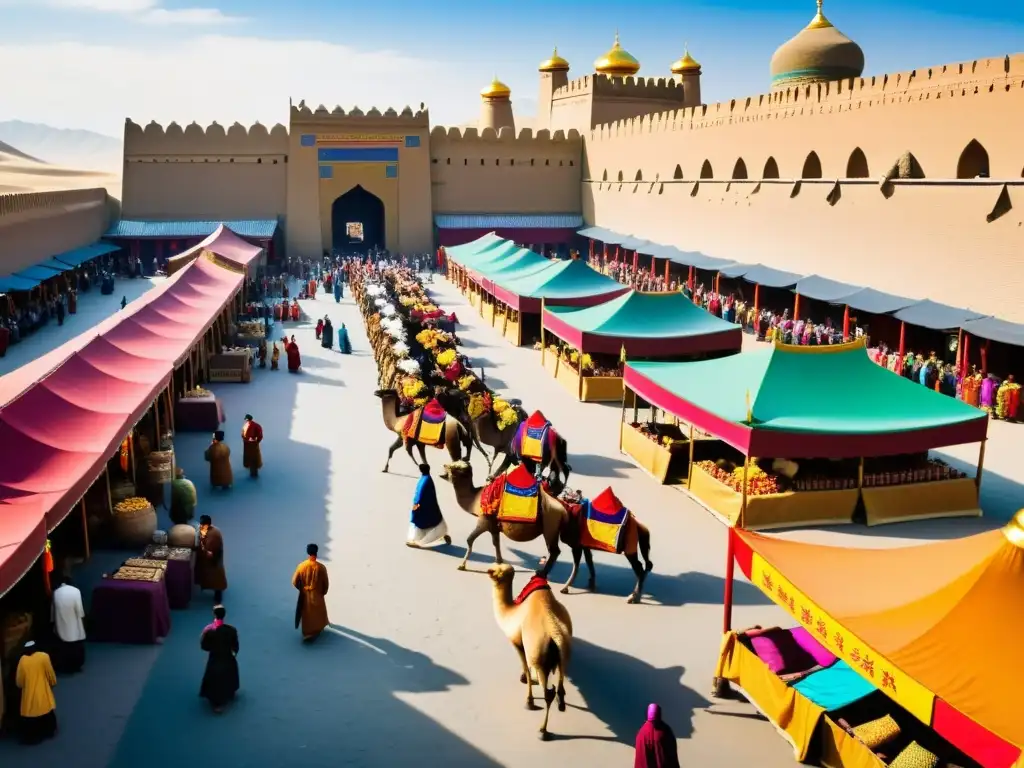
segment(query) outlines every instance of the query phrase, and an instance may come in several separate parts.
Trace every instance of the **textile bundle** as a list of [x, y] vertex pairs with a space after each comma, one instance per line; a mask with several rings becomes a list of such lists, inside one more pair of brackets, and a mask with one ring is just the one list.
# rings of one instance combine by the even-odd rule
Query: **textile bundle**
[[584, 503], [583, 512], [584, 518], [581, 522], [581, 543], [584, 547], [617, 554], [623, 552], [627, 526], [630, 516], [629, 510], [623, 506], [609, 486], [594, 499]]

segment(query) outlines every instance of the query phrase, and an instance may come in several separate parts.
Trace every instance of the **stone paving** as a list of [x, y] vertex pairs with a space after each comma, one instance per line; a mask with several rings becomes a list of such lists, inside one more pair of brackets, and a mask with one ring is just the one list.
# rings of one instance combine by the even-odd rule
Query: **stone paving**
[[[391, 437], [383, 426], [379, 401], [372, 395], [377, 375], [357, 310], [348, 297], [339, 306], [325, 294], [302, 304], [307, 320], [291, 325], [303, 352], [302, 374], [256, 370], [252, 384], [213, 386], [225, 405], [237, 481], [230, 492], [211, 492], [202, 456], [208, 434], [178, 434], [177, 459], [200, 489], [199, 513], [210, 514], [226, 536], [228, 620], [240, 629], [242, 691], [235, 705], [221, 716], [212, 715], [197, 696], [204, 661], [198, 634], [209, 620], [210, 594], [195, 597], [190, 610], [173, 612], [173, 632], [162, 647], [90, 645], [85, 673], [59, 682], [56, 692], [61, 729], [58, 739], [33, 749], [0, 741], [0, 765], [13, 767], [61, 764], [79, 768], [198, 765], [266, 766], [345, 765], [543, 766], [574, 763], [595, 768], [630, 765], [633, 739], [649, 701], [659, 701], [678, 737], [683, 765], [793, 766], [790, 746], [747, 703], [708, 700], [720, 635], [726, 529], [678, 491], [658, 486], [617, 452], [618, 407], [576, 403], [540, 366], [537, 352], [512, 347], [486, 326], [453, 287], [442, 281], [430, 286], [442, 306], [457, 311], [465, 351], [493, 388], [522, 399], [527, 410], [541, 408], [568, 440], [574, 485], [593, 495], [609, 484], [652, 530], [653, 572], [643, 605], [625, 605], [633, 577], [624, 559], [596, 554], [600, 594], [560, 596], [572, 614], [576, 636], [565, 713], [552, 712], [552, 741], [536, 739], [541, 713], [525, 711], [517, 656], [495, 624], [486, 568], [494, 556], [486, 536], [479, 541], [468, 573], [455, 570], [473, 521], [456, 506], [450, 486], [439, 480], [439, 495], [455, 544], [432, 551], [412, 551], [403, 545], [417, 469], [404, 455], [396, 455], [390, 475], [380, 473]], [[289, 580], [309, 541], [318, 542], [333, 583], [327, 602], [333, 627], [319, 643], [306, 647], [293, 627], [294, 592]], [[246, 411], [263, 424], [265, 468], [255, 482], [243, 475], [238, 434]], [[734, 621], [737, 626], [786, 621], [752, 586], [739, 583]], [[325, 313], [349, 326], [354, 355], [324, 351], [312, 336], [316, 317]], [[900, 539], [961, 535], [975, 524], [944, 520], [942, 527], [901, 525], [869, 543], [883, 546]], [[502, 552], [523, 571], [516, 579], [522, 585], [543, 551], [539, 541], [521, 547], [505, 540]], [[100, 551], [82, 571], [83, 586], [124, 556]], [[793, 533], [857, 545], [865, 529]], [[565, 580], [569, 565], [560, 561], [552, 578]], [[439, 451], [427, 454], [437, 473], [443, 461]], [[486, 466], [473, 456], [478, 482]]]

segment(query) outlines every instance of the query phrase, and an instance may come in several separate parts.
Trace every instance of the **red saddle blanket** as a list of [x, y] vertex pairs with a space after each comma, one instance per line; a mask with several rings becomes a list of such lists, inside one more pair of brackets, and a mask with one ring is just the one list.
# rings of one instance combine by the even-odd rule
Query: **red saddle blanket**
[[480, 502], [481, 514], [487, 516], [497, 516], [500, 522], [529, 524], [536, 522], [539, 511], [541, 486], [537, 479], [521, 464], [514, 469], [496, 478], [482, 490]]
[[403, 436], [429, 446], [437, 446], [443, 443], [447, 414], [445, 410], [436, 399], [432, 399], [424, 407], [409, 414], [403, 427]]
[[550, 590], [550, 586], [547, 579], [538, 575], [534, 575], [527, 583], [515, 599], [513, 604], [518, 605], [525, 601], [530, 595], [537, 591], [544, 590]]

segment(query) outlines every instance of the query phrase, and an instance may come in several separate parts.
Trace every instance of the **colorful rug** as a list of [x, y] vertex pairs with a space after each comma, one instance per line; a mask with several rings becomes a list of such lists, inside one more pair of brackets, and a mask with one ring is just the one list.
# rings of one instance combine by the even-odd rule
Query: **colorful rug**
[[513, 441], [513, 450], [517, 456], [534, 461], [543, 463], [550, 458], [554, 448], [554, 441], [556, 434], [542, 412], [536, 411], [525, 421], [520, 424]]
[[532, 593], [542, 590], [550, 590], [550, 586], [547, 579], [538, 575], [534, 575], [527, 583], [515, 599], [513, 604], [519, 605], [527, 599]]
[[505, 475], [500, 504], [497, 514], [499, 522], [508, 523], [531, 524], [536, 522], [539, 514], [540, 496], [540, 482], [521, 464]]
[[627, 525], [630, 517], [630, 511], [623, 506], [609, 486], [594, 499], [584, 503], [581, 524], [581, 544], [586, 548], [618, 554], [624, 551]]
[[424, 407], [413, 412], [407, 417], [403, 430], [403, 436], [410, 439], [428, 446], [440, 446], [444, 441], [447, 413], [436, 399], [432, 399]]

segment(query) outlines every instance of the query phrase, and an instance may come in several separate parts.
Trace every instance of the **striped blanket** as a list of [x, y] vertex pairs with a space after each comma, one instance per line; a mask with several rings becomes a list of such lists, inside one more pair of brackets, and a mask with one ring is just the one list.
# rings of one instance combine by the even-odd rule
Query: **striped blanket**
[[508, 473], [500, 476], [482, 490], [480, 502], [481, 514], [489, 516], [496, 516], [499, 522], [525, 524], [535, 523], [538, 519], [540, 499], [540, 484], [532, 474], [520, 464]]
[[593, 500], [584, 501], [581, 512], [581, 544], [586, 548], [613, 553], [623, 553], [626, 543], [626, 534], [631, 514], [617, 498], [609, 486]]
[[546, 463], [552, 456], [557, 435], [550, 423], [540, 411], [536, 411], [525, 421], [520, 424], [513, 439], [512, 446], [513, 453], [521, 459], [527, 459], [537, 462]]

